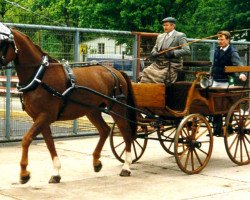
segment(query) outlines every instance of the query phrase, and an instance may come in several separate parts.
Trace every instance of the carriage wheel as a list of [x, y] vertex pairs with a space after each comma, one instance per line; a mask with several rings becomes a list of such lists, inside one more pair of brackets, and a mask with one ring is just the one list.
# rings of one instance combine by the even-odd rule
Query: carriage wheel
[[207, 164], [210, 158], [212, 153], [213, 143], [213, 137], [211, 128], [208, 122], [205, 117], [204, 117], [199, 114], [192, 114], [185, 117], [181, 122], [176, 131], [174, 147], [175, 151], [175, 158], [178, 165], [180, 169], [184, 172], [188, 174], [196, 174], [200, 172]]
[[[114, 155], [120, 162], [124, 163], [125, 149], [125, 143], [123, 138], [116, 124], [114, 123], [111, 130], [110, 137], [110, 143], [111, 149]], [[133, 163], [139, 160], [143, 154], [146, 148], [148, 139], [144, 138], [140, 138], [140, 134], [145, 134], [146, 131], [147, 133], [147, 128], [145, 127], [142, 129], [145, 131], [141, 132], [137, 132], [137, 137], [133, 139], [131, 147], [131, 149], [132, 163]]]
[[157, 136], [158, 134], [159, 141], [164, 150], [168, 153], [172, 155], [174, 155], [174, 139], [177, 127], [177, 125], [178, 124], [174, 123], [173, 124], [169, 126], [165, 126], [159, 130], [157, 132]]
[[226, 123], [224, 131], [224, 139], [226, 151], [230, 159], [235, 163], [239, 165], [245, 165], [250, 163], [250, 113], [249, 115], [250, 109], [250, 99], [248, 98], [243, 98], [245, 99], [241, 99], [234, 104], [233, 105], [230, 109], [228, 114], [226, 118]]

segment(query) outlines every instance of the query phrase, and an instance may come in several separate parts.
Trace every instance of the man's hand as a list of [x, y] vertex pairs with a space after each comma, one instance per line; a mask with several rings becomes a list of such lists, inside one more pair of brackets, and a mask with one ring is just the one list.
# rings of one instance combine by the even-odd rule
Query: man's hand
[[170, 59], [175, 58], [175, 56], [174, 51], [169, 51], [165, 53], [165, 57], [166, 59]]
[[151, 55], [152, 58], [157, 58], [160, 54], [159, 53], [155, 51], [156, 52], [152, 52]]
[[240, 74], [239, 79], [243, 81], [246, 81], [247, 79], [247, 78], [245, 74]]

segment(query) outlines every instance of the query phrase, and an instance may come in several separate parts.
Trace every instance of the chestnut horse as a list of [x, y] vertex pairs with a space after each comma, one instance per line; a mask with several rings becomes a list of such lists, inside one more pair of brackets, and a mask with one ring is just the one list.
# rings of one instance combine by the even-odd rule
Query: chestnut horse
[[[56, 150], [51, 131], [50, 124], [58, 120], [72, 120], [85, 115], [97, 129], [99, 133], [100, 137], [96, 147], [93, 153], [93, 167], [96, 172], [100, 171], [103, 166], [100, 160], [101, 151], [111, 129], [104, 120], [101, 114], [103, 108], [107, 108], [112, 111], [110, 114], [117, 125], [124, 139], [126, 146], [125, 161], [120, 174], [122, 176], [130, 176], [131, 152], [131, 143], [137, 127], [131, 122], [136, 120], [136, 113], [132, 110], [116, 101], [114, 103], [111, 98], [116, 99], [125, 104], [134, 106], [133, 97], [131, 93], [131, 84], [128, 76], [114, 69], [98, 65], [93, 66], [73, 68], [74, 80], [76, 86], [82, 86], [94, 91], [82, 90], [77, 87], [73, 87], [69, 88], [67, 84], [67, 74], [63, 65], [52, 58], [30, 40], [29, 37], [15, 29], [11, 29], [0, 23], [0, 67], [6, 66], [7, 63], [14, 61], [15, 68], [19, 79], [19, 84], [23, 86], [21, 90], [23, 93], [23, 101], [24, 109], [33, 120], [33, 124], [23, 137], [22, 142], [22, 154], [20, 164], [21, 169], [20, 174], [20, 183], [26, 183], [30, 178], [30, 173], [27, 169], [28, 163], [28, 153], [29, 147], [32, 141], [37, 135], [41, 133], [45, 141], [53, 162], [53, 173], [50, 179], [49, 183], [56, 183], [60, 182], [61, 177], [59, 173], [61, 166]], [[99, 93], [105, 96], [94, 94]], [[125, 98], [118, 98], [118, 96], [123, 97]]]

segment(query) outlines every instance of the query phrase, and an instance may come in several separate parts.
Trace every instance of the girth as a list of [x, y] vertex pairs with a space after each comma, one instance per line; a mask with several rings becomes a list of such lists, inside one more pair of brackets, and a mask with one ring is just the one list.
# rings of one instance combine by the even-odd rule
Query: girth
[[68, 96], [72, 93], [75, 88], [75, 75], [73, 73], [72, 67], [71, 69], [67, 62], [65, 62], [63, 63], [63, 67], [66, 77], [66, 84], [68, 88], [64, 91], [62, 95], [63, 96], [62, 100], [63, 98], [63, 104], [59, 111], [57, 115], [57, 119], [59, 119], [61, 115], [64, 111], [67, 105], [68, 101]]

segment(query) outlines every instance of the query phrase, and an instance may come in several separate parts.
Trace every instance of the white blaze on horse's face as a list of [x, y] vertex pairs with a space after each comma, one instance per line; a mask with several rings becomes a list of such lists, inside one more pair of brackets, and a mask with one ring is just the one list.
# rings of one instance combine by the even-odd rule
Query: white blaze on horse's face
[[11, 30], [2, 23], [0, 21], [0, 40], [10, 39], [9, 38], [8, 36], [11, 34]]

